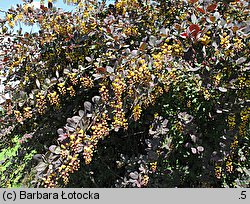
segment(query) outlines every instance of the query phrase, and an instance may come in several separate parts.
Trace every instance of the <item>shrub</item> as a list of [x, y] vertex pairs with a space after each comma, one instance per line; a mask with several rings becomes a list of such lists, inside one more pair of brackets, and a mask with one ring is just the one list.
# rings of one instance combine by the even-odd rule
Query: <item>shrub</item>
[[[0, 136], [4, 150], [8, 148], [8, 144], [16, 134], [33, 136], [25, 144], [31, 146], [33, 151], [29, 152], [22, 144], [20, 148], [29, 155], [38, 152], [34, 157], [39, 161], [36, 167], [32, 164], [25, 165], [32, 171], [37, 172], [28, 185], [48, 187], [243, 187], [249, 186], [249, 90], [249, 3], [243, 0], [239, 1], [155, 1], [119, 0], [114, 5], [96, 1], [66, 1], [77, 5], [74, 12], [66, 12], [55, 8], [50, 0], [47, 6], [42, 3], [40, 9], [36, 9], [27, 3], [7, 11], [2, 26], [2, 35], [12, 37], [6, 44], [0, 44], [4, 53], [1, 72], [6, 75], [5, 94], [11, 95], [11, 99], [6, 100], [3, 105], [4, 113], [1, 117], [2, 127]], [[13, 34], [5, 24], [12, 28], [20, 21], [30, 25], [39, 24], [39, 32]]]

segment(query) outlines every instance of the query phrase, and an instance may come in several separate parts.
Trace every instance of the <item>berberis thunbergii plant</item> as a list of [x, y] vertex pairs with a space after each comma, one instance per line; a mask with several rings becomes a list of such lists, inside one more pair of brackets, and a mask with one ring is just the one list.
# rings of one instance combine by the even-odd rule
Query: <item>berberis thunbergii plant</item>
[[[5, 12], [5, 17], [1, 19], [1, 28], [0, 33], [2, 41], [0, 45], [1, 57], [0, 73], [7, 78], [3, 83], [5, 87], [0, 99], [3, 112], [0, 117], [0, 147], [2, 153], [16, 145], [20, 151], [15, 155], [15, 160], [6, 157], [1, 162], [0, 172], [4, 173], [7, 162], [17, 162], [26, 170], [15, 175], [15, 168], [8, 169], [12, 176], [8, 183], [5, 176], [0, 176], [2, 187], [13, 187], [17, 186], [50, 187], [249, 187], [250, 171], [249, 150], [250, 120], [250, 94], [249, 39], [250, 35], [249, 2], [245, 0], [228, 1], [200, 0], [173, 1], [167, 0], [119, 0], [109, 6], [106, 1], [88, 0], [68, 0], [64, 3], [75, 5], [75, 10], [69, 12], [55, 7], [52, 0], [40, 1], [40, 8], [33, 7], [32, 0], [27, 0], [21, 5], [14, 6]], [[20, 22], [29, 25], [38, 25], [38, 30], [30, 33], [17, 30]], [[26, 154], [30, 158], [31, 153], [34, 160], [23, 160]]]

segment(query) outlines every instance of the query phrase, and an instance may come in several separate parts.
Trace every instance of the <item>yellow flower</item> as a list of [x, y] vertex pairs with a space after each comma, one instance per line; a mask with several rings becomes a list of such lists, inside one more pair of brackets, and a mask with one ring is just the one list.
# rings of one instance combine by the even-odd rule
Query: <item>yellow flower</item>
[[22, 123], [24, 119], [23, 118], [23, 117], [20, 112], [21, 111], [14, 111], [14, 112], [17, 122]]
[[8, 13], [6, 16], [7, 19], [10, 20], [13, 18], [13, 15]]
[[70, 86], [70, 87], [66, 89], [69, 91], [71, 97], [74, 97], [76, 93], [73, 87], [74, 86]]
[[224, 46], [224, 48], [228, 46], [230, 42], [229, 38], [231, 37], [228, 35], [223, 34], [225, 35], [221, 36], [220, 37], [220, 46], [221, 44], [223, 48]]
[[221, 179], [222, 173], [222, 167], [217, 165], [215, 167], [215, 175], [217, 179]]
[[157, 161], [150, 163], [151, 170], [154, 172], [157, 170]]
[[202, 44], [207, 45], [211, 42], [210, 37], [209, 36], [205, 34], [205, 35], [202, 36], [199, 40], [200, 40]]
[[228, 116], [228, 125], [230, 130], [233, 130], [235, 128], [236, 124], [235, 120], [236, 121], [235, 115], [233, 114], [232, 114]]
[[42, 93], [38, 93], [36, 96], [36, 107], [38, 111], [39, 114], [43, 114], [45, 113], [45, 109], [47, 108], [46, 104], [46, 100], [44, 95]]
[[65, 83], [64, 82], [62, 83], [57, 84], [58, 87], [58, 91], [61, 93], [59, 94], [65, 95], [66, 93]]
[[203, 93], [204, 95], [205, 100], [209, 100], [211, 97], [211, 96], [208, 90], [206, 88]]
[[31, 107], [25, 107], [24, 110], [23, 116], [26, 118], [31, 118], [32, 116], [32, 112]]
[[137, 121], [140, 117], [142, 110], [140, 105], [138, 104], [134, 107], [133, 112], [134, 120]]
[[236, 147], [238, 146], [238, 140], [236, 136], [234, 140], [232, 144], [231, 142], [230, 148], [233, 150], [237, 148]]
[[243, 46], [242, 39], [238, 38], [235, 38], [233, 39], [234, 43], [233, 45], [235, 49], [239, 51], [240, 50], [244, 47]]
[[56, 91], [53, 92], [48, 94], [48, 97], [51, 105], [54, 105], [59, 106], [60, 104], [59, 105], [60, 101], [59, 97]]
[[232, 158], [231, 160], [230, 156], [226, 162], [226, 171], [230, 173], [234, 172], [233, 171], [233, 167]]

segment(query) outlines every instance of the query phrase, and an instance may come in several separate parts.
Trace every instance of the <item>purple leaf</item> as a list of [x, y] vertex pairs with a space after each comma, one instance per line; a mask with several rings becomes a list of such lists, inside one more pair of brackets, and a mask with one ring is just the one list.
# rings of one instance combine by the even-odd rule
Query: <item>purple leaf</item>
[[200, 146], [198, 146], [197, 149], [199, 152], [203, 152], [204, 151], [204, 147]]
[[129, 175], [131, 178], [137, 180], [138, 178], [138, 172], [134, 171], [136, 172], [131, 172]]
[[196, 154], [197, 153], [197, 149], [192, 147], [191, 150], [193, 154]]

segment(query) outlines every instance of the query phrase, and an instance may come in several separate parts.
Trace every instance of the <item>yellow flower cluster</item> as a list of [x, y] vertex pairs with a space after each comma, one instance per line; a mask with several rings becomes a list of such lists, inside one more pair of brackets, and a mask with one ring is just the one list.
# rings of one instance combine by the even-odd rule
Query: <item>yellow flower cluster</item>
[[150, 167], [153, 173], [156, 172], [157, 168], [157, 161], [155, 162], [150, 163]]
[[151, 74], [146, 63], [144, 59], [141, 59], [138, 61], [139, 67], [135, 64], [134, 67], [132, 64], [130, 67], [130, 71], [129, 69], [127, 77], [128, 81], [128, 84], [133, 85], [131, 84], [139, 83], [144, 82], [142, 83], [147, 83], [149, 82], [151, 78]]
[[156, 54], [152, 54], [152, 56], [154, 60], [153, 64], [155, 69], [155, 71], [154, 72], [157, 77], [161, 77], [163, 68], [164, 58], [164, 54], [166, 53], [162, 52], [160, 52]]
[[229, 130], [233, 130], [235, 128], [236, 124], [235, 120], [236, 122], [236, 118], [235, 114], [232, 114], [228, 115], [228, 122]]
[[128, 87], [127, 92], [127, 93], [130, 98], [134, 98], [135, 96], [134, 86], [130, 84]]
[[153, 100], [155, 103], [156, 98], [160, 97], [164, 92], [162, 87], [158, 85], [156, 86], [155, 86], [151, 95], [151, 98], [155, 98]]
[[183, 132], [183, 128], [184, 129], [181, 123], [182, 122], [177, 122], [175, 126], [177, 130], [177, 131], [182, 132]]
[[235, 55], [235, 51], [232, 49], [226, 49], [225, 52], [225, 56], [232, 57]]
[[114, 115], [112, 124], [115, 131], [118, 131], [120, 127], [124, 127], [126, 130], [128, 123], [127, 125], [127, 120], [125, 116], [125, 113], [123, 109], [122, 95], [124, 92], [126, 88], [126, 83], [124, 82], [124, 78], [119, 74], [118, 74], [112, 83], [112, 88], [114, 92], [115, 96], [114, 101], [111, 102], [111, 107], [114, 108], [114, 112], [113, 110]]
[[230, 42], [230, 36], [225, 33], [224, 32], [222, 36], [220, 36], [220, 45], [224, 48], [228, 47], [228, 46]]
[[76, 78], [77, 74], [78, 73], [69, 73], [68, 75], [70, 80], [73, 85], [77, 85], [78, 81], [77, 76]]
[[230, 148], [233, 152], [238, 146], [238, 136], [236, 136], [238, 135], [234, 136], [234, 139], [230, 146]]
[[210, 100], [211, 96], [211, 95], [208, 90], [209, 89], [205, 89], [204, 87], [203, 91], [203, 95], [205, 99], [206, 100]]
[[22, 110], [24, 111], [23, 114], [24, 118], [32, 118], [32, 112], [31, 107], [26, 107]]
[[119, 73], [112, 83], [112, 88], [114, 92], [115, 96], [117, 100], [121, 100], [122, 93], [123, 93], [126, 87], [126, 83], [125, 83], [123, 78], [122, 78], [120, 74]]
[[9, 12], [6, 16], [6, 20], [8, 21], [8, 24], [12, 29], [15, 25], [14, 18], [13, 14], [9, 14]]
[[241, 39], [237, 37], [238, 38], [235, 38], [233, 39], [234, 43], [233, 45], [236, 50], [238, 51], [242, 50], [242, 49], [244, 45], [242, 41], [242, 39]]
[[241, 136], [245, 136], [246, 134], [246, 127], [250, 117], [250, 108], [245, 108], [247, 109], [244, 109], [240, 112], [241, 120], [242, 121], [239, 127], [239, 135]]
[[229, 155], [229, 157], [226, 162], [226, 170], [228, 173], [232, 173], [233, 171], [233, 165], [231, 157]]
[[60, 176], [63, 180], [64, 184], [67, 184], [69, 180], [69, 173], [73, 173], [79, 169], [80, 167], [79, 153], [78, 153], [83, 147], [83, 142], [86, 137], [86, 135], [83, 130], [79, 128], [76, 132], [69, 135], [69, 142], [65, 143], [66, 144], [61, 144], [61, 151], [60, 153], [63, 159], [64, 163], [64, 164], [59, 167], [58, 171], [60, 174]]
[[65, 95], [66, 93], [65, 83], [64, 82], [62, 83], [57, 84], [58, 88], [57, 86], [59, 92], [61, 95]]
[[248, 120], [250, 116], [250, 108], [246, 108], [248, 109], [243, 109], [240, 114], [241, 115], [241, 119], [243, 123], [246, 123]]
[[81, 22], [80, 26], [81, 24], [81, 29], [83, 33], [87, 33], [89, 30], [87, 27], [86, 22]]
[[222, 73], [218, 73], [215, 77], [214, 75], [214, 84], [216, 88], [220, 83], [222, 76], [223, 76]]
[[55, 22], [55, 20], [54, 18], [52, 22], [49, 23], [51, 23], [51, 27], [54, 29], [57, 34], [66, 35], [67, 33], [71, 33], [72, 31], [72, 29], [70, 25], [63, 25], [60, 23]]
[[217, 179], [221, 179], [222, 175], [222, 167], [217, 164], [215, 167], [215, 175]]
[[135, 121], [139, 120], [142, 110], [140, 105], [138, 103], [133, 109], [133, 116]]
[[161, 52], [166, 55], [166, 54], [176, 56], [182, 56], [183, 54], [183, 48], [181, 42], [182, 41], [173, 40], [173, 43], [169, 44], [170, 40], [168, 37], [165, 42], [161, 47], [163, 51]]
[[22, 116], [20, 111], [14, 111], [14, 112], [17, 122], [22, 123], [24, 120], [23, 116]]
[[160, 77], [161, 80], [164, 85], [164, 91], [167, 93], [169, 90], [171, 83], [175, 83], [174, 84], [177, 82], [176, 77], [177, 76], [175, 72], [177, 70], [173, 69], [172, 70], [167, 72], [166, 74], [162, 74]]
[[239, 135], [241, 136], [245, 136], [246, 134], [246, 127], [244, 123], [241, 123], [239, 127]]
[[128, 36], [137, 36], [138, 34], [138, 28], [136, 27], [129, 27], [127, 28], [126, 28], [122, 31]]
[[73, 86], [68, 87], [67, 89], [69, 92], [71, 97], [73, 97], [77, 94], [76, 93], [73, 87]]
[[118, 2], [117, 1], [116, 6], [117, 10], [122, 12], [123, 16], [126, 12], [126, 7], [125, 6], [127, 2], [126, 0], [122, 0]]
[[180, 41], [178, 41], [178, 42], [172, 45], [172, 50], [171, 48], [172, 52], [172, 55], [177, 56], [182, 56], [183, 54], [183, 49], [182, 45]]
[[74, 154], [71, 159], [66, 168], [65, 167], [65, 172], [73, 173], [79, 169], [80, 167], [80, 160], [78, 159], [79, 155], [80, 154]]
[[54, 173], [52, 173], [46, 176], [47, 177], [42, 178], [43, 182], [44, 189], [45, 188], [55, 188], [58, 183], [56, 176], [56, 174]]
[[[63, 180], [64, 184], [68, 184], [69, 180], [69, 172], [68, 174], [67, 170], [63, 171], [60, 173], [60, 174]], [[61, 167], [63, 167], [63, 169], [67, 167], [65, 165]]]
[[122, 107], [123, 105], [122, 101], [120, 100], [116, 101], [118, 102], [111, 103], [111, 104], [114, 109], [113, 113], [114, 113], [113, 121], [112, 124], [115, 131], [118, 131], [120, 127], [124, 127], [122, 128], [127, 129], [128, 125], [127, 120], [125, 116], [125, 113]]
[[80, 167], [80, 160], [75, 158], [77, 157], [75, 156], [71, 161], [69, 164], [69, 166], [72, 166], [72, 170], [69, 172], [73, 173], [73, 172], [78, 170]]
[[145, 174], [142, 179], [143, 186], [147, 186], [149, 181], [149, 176]]
[[246, 84], [246, 78], [242, 76], [238, 78], [238, 85], [240, 89], [244, 88]]
[[72, 134], [69, 136], [70, 140], [68, 145], [70, 150], [73, 152], [78, 152], [78, 150], [80, 147], [82, 143], [85, 136], [86, 135]]
[[43, 114], [45, 113], [45, 109], [47, 108], [46, 104], [46, 100], [44, 95], [43, 94], [39, 92], [36, 96], [36, 107], [37, 109], [39, 114]]
[[87, 143], [84, 147], [83, 155], [85, 162], [85, 164], [90, 164], [90, 163], [92, 160], [94, 148], [94, 146], [90, 141], [88, 145]]
[[83, 13], [83, 17], [86, 18], [90, 17], [89, 16], [89, 13], [86, 9]]
[[[92, 132], [93, 130], [92, 135], [93, 136], [89, 139], [92, 141], [97, 141], [98, 143], [98, 140], [103, 139], [109, 134], [109, 130], [108, 125], [106, 119], [97, 119], [95, 124], [91, 126]], [[106, 117], [104, 113], [103, 112], [104, 117]]]
[[102, 101], [107, 102], [109, 101], [109, 92], [107, 88], [104, 84], [101, 84], [101, 88], [99, 90], [100, 96], [101, 94]]
[[153, 102], [155, 101], [155, 98], [152, 94], [150, 98], [149, 97], [145, 98], [144, 97], [143, 104], [143, 108], [145, 108], [145, 109], [149, 107], [152, 103]]
[[199, 41], [204, 45], [208, 45], [211, 41], [210, 37], [208, 35], [204, 34], [200, 39], [199, 37]]
[[51, 105], [54, 105], [58, 107], [60, 106], [60, 101], [59, 96], [56, 91], [53, 92], [48, 94], [47, 96]]
[[93, 153], [94, 149], [95, 149], [97, 144], [100, 139], [104, 139], [109, 133], [109, 129], [107, 121], [108, 117], [105, 113], [102, 113], [102, 114], [101, 118], [97, 118], [95, 121], [95, 123], [91, 126], [92, 134], [90, 138], [88, 138], [84, 147], [83, 154], [84, 159], [86, 164], [88, 164], [92, 161]]
[[91, 88], [94, 86], [94, 83], [92, 79], [88, 76], [86, 77], [82, 77], [80, 78], [81, 86], [86, 89]]
[[117, 10], [122, 12], [123, 16], [126, 12], [128, 7], [129, 8], [134, 8], [132, 7], [136, 8], [138, 4], [137, 0], [119, 0], [115, 5]]
[[66, 159], [66, 163], [59, 167], [58, 172], [59, 170], [60, 176], [63, 180], [64, 183], [66, 186], [69, 181], [69, 175], [70, 173], [74, 173], [76, 171], [80, 168], [80, 160], [78, 159], [79, 155], [80, 154], [75, 154], [72, 156], [68, 156], [67, 161]]
[[[128, 73], [126, 77], [128, 86], [126, 92], [131, 99], [132, 97], [132, 100], [137, 100], [138, 94], [137, 90], [134, 88], [139, 86], [143, 88], [144, 89], [148, 89], [152, 84], [153, 86], [152, 79], [152, 73], [155, 73], [159, 78], [164, 75], [162, 74], [163, 62], [161, 59], [165, 57], [160, 53], [153, 55], [155, 60], [154, 62], [154, 66], [156, 66], [152, 72], [149, 68], [149, 67], [144, 58], [140, 58], [137, 60], [132, 60], [130, 61]], [[142, 96], [140, 99], [142, 102], [141, 106], [146, 107], [147, 107], [155, 102], [157, 97], [158, 97], [163, 93], [163, 89], [159, 86], [155, 86], [149, 96]], [[138, 117], [141, 112], [141, 107], [132, 107], [134, 108], [133, 112], [135, 113], [134, 116], [136, 116], [134, 119], [138, 120], [139, 118]]]
[[187, 107], [190, 108], [191, 108], [192, 104], [192, 102], [193, 101], [189, 100], [187, 102]]

